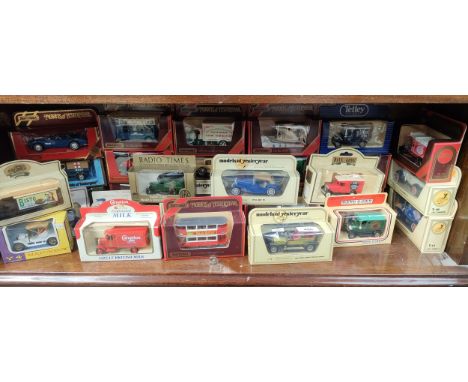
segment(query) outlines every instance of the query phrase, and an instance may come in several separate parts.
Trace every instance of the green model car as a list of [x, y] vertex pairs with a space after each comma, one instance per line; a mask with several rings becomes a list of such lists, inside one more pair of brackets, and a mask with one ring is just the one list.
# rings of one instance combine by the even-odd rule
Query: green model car
[[145, 189], [147, 194], [158, 194], [177, 195], [185, 187], [184, 174], [183, 172], [168, 172], [160, 174], [157, 178], [156, 181], [150, 182], [149, 186]]
[[386, 228], [387, 222], [387, 218], [386, 214], [380, 211], [366, 211], [364, 212], [353, 212], [348, 216], [343, 219], [342, 229], [347, 233], [349, 239], [352, 239], [356, 237], [372, 237], [377, 238], [382, 236]]
[[262, 226], [262, 232], [265, 244], [269, 253], [274, 254], [287, 251], [301, 251], [314, 252], [317, 248], [321, 240], [324, 233], [321, 227], [315, 223], [307, 223], [299, 224], [267, 224]]

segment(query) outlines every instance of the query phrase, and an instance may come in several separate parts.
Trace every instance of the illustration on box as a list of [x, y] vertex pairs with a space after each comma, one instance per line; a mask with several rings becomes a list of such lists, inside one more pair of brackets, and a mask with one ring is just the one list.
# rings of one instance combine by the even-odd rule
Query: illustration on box
[[406, 169], [401, 166], [398, 162], [392, 161], [388, 183], [396, 192], [400, 194], [424, 215], [440, 215], [449, 213], [455, 200], [456, 193], [461, 180], [461, 170], [454, 165], [450, 182], [436, 183], [425, 183], [412, 174]]
[[196, 163], [194, 156], [160, 156], [148, 154], [137, 154], [133, 156], [133, 165], [129, 172], [129, 180], [133, 199], [138, 201], [147, 202], [159, 202], [167, 196], [190, 196], [195, 194], [195, 179], [194, 174]]
[[255, 208], [249, 212], [249, 260], [251, 264], [300, 262], [305, 261], [320, 261], [331, 260], [332, 247], [331, 242], [332, 232], [326, 220], [326, 214], [324, 208], [300, 208], [295, 207], [291, 208]]
[[383, 193], [371, 194], [340, 196], [333, 196], [326, 199], [325, 203], [325, 207], [329, 215], [330, 224], [335, 228], [335, 246], [349, 246], [383, 244], [389, 244], [392, 238], [396, 217], [395, 213], [386, 202], [387, 194]]
[[244, 204], [256, 205], [275, 204], [296, 204], [300, 179], [299, 174], [296, 168], [297, 164], [296, 160], [293, 156], [285, 155], [230, 155], [228, 156], [219, 154], [213, 159], [212, 182], [212, 194], [216, 196], [236, 195], [242, 195]]
[[68, 177], [68, 181], [71, 188], [74, 188], [82, 186], [101, 186], [106, 184], [101, 159], [95, 159], [90, 161], [87, 160], [71, 161], [64, 162], [64, 166]]
[[365, 156], [355, 149], [338, 149], [327, 154], [313, 154], [310, 158], [307, 169], [303, 194], [306, 203], [324, 203], [325, 197], [339, 195], [346, 195], [376, 193], [381, 191], [385, 176], [378, 168], [379, 157], [373, 157]]
[[449, 182], [451, 178], [453, 168], [456, 162], [463, 138], [467, 128], [466, 124], [451, 119], [442, 115], [428, 111], [425, 115], [425, 124], [405, 124], [401, 126], [398, 144], [396, 159], [400, 162], [402, 167], [406, 168], [418, 178], [425, 182]]
[[218, 198], [206, 197], [197, 197], [184, 199], [166, 199], [163, 203], [164, 213], [162, 223], [165, 253], [165, 259], [175, 258], [217, 256], [242, 256], [244, 247], [244, 231], [245, 220], [242, 210], [241, 198], [232, 197], [222, 197]]
[[132, 201], [121, 199], [115, 199], [104, 202], [96, 207], [88, 207], [81, 210], [82, 217], [75, 228], [75, 233], [82, 262], [83, 261], [134, 260], [157, 259], [162, 258], [159, 228], [159, 207], [152, 205], [144, 206]]
[[59, 161], [44, 163], [40, 163], [27, 160], [19, 160], [6, 163], [0, 166], [0, 181], [2, 184], [2, 189], [0, 192], [0, 224], [6, 224], [20, 220], [24, 220], [64, 209], [71, 208], [71, 202], [68, 184], [65, 172], [61, 169]]
[[18, 223], [2, 227], [2, 234], [0, 240], [0, 247], [4, 262], [9, 262], [22, 261], [42, 257], [67, 253], [71, 251], [72, 247], [71, 238], [71, 231], [68, 223], [66, 211], [60, 211], [39, 218]]

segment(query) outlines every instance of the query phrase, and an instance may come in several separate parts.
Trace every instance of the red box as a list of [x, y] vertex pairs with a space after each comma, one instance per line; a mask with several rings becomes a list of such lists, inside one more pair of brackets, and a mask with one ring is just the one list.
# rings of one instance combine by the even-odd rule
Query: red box
[[407, 168], [411, 172], [418, 178], [427, 183], [449, 182], [451, 178], [453, 167], [456, 163], [461, 146], [467, 127], [465, 123], [450, 118], [434, 112], [427, 111], [424, 116], [423, 120], [423, 124], [402, 124], [400, 131], [397, 153], [395, 157], [403, 167]]
[[28, 159], [41, 162], [55, 160], [88, 159], [92, 157], [100, 157], [101, 153], [97, 131], [99, 124], [97, 114], [92, 109], [78, 109], [71, 110], [19, 112], [14, 114], [14, 125], [16, 131], [10, 132], [10, 135], [17, 159]]
[[223, 257], [244, 256], [245, 250], [245, 217], [242, 206], [242, 198], [238, 196], [231, 196], [227, 197], [214, 197], [168, 198], [163, 201], [163, 215], [161, 223], [163, 240], [164, 260], [175, 259], [212, 257], [210, 256]]
[[104, 149], [109, 149], [131, 151], [149, 151], [161, 154], [169, 155], [174, 153], [173, 136], [172, 124], [170, 115], [166, 115], [161, 112], [133, 111], [116, 111], [100, 117], [100, 130]]

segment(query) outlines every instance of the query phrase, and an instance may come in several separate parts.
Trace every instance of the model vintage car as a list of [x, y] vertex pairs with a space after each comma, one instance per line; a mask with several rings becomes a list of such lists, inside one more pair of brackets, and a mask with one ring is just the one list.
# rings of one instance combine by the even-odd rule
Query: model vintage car
[[334, 173], [330, 182], [325, 182], [321, 189], [323, 194], [326, 196], [337, 195], [346, 195], [353, 194], [362, 193], [363, 188], [365, 183], [364, 178], [359, 174], [342, 174]]
[[41, 152], [46, 149], [61, 148], [68, 148], [72, 150], [76, 150], [88, 145], [87, 139], [83, 136], [78, 134], [71, 134], [69, 135], [54, 135], [38, 137], [32, 139], [28, 141], [28, 147], [33, 150], [37, 152]]
[[149, 246], [150, 245], [149, 232], [149, 228], [145, 226], [118, 226], [105, 229], [104, 236], [97, 239], [96, 254], [101, 255], [101, 254], [118, 252], [122, 250], [128, 250], [133, 254], [137, 254], [139, 250]]
[[309, 127], [305, 125], [296, 123], [284, 123], [278, 122], [274, 127], [276, 133], [276, 137], [270, 140], [282, 143], [289, 143], [305, 145], [306, 144], [307, 136], [309, 131]]
[[268, 251], [271, 254], [275, 254], [279, 252], [290, 251], [301, 251], [314, 252], [317, 248], [321, 240], [324, 233], [320, 226], [315, 223], [301, 224], [283, 224], [279, 225], [273, 224], [267, 224], [262, 227], [263, 234], [263, 238]]
[[84, 160], [85, 161], [80, 161], [66, 162], [65, 165], [65, 170], [69, 179], [74, 180], [72, 179], [77, 179], [81, 181], [87, 179], [90, 174], [90, 164], [89, 162]]
[[283, 190], [282, 182], [285, 180], [284, 176], [274, 175], [272, 173], [265, 171], [259, 171], [236, 175], [234, 179], [231, 185], [226, 188], [227, 192], [232, 195], [240, 195], [245, 194], [274, 196], [281, 193]]
[[173, 172], [166, 172], [161, 174], [157, 177], [156, 181], [150, 182], [149, 186], [145, 189], [147, 194], [162, 194], [177, 195], [185, 187], [185, 183], [184, 172], [175, 171]]
[[393, 205], [394, 209], [397, 214], [397, 219], [406, 227], [412, 232], [414, 231], [422, 217], [422, 214], [417, 210], [408, 202], [399, 195], [395, 193], [394, 196], [394, 201]]
[[[419, 184], [419, 180], [413, 176], [408, 174], [402, 169], [398, 169], [400, 170], [395, 171], [394, 176], [395, 181], [399, 183], [402, 187], [408, 190], [409, 190], [412, 195], [418, 197], [421, 192], [423, 187]], [[413, 178], [413, 181], [409, 180], [410, 177]]]
[[24, 232], [18, 234], [18, 235], [12, 244], [12, 252], [20, 252], [40, 247], [41, 248], [48, 246], [49, 247], [55, 247], [58, 243], [58, 239], [52, 224], [50, 221], [38, 221], [24, 224]]
[[400, 153], [404, 155], [413, 162], [417, 165], [420, 166], [425, 155], [429, 142], [435, 138], [421, 132], [411, 132], [407, 138], [406, 142], [399, 148]]
[[332, 136], [331, 141], [333, 145], [337, 148], [344, 146], [357, 146], [362, 148], [366, 146], [372, 136], [372, 124], [367, 122], [356, 122], [352, 123], [341, 123], [342, 130]]
[[154, 125], [121, 125], [117, 131], [116, 136], [116, 141], [157, 141], [158, 131], [157, 127]]
[[346, 232], [349, 239], [352, 239], [356, 237], [372, 237], [377, 238], [382, 236], [387, 225], [387, 217], [384, 213], [377, 211], [357, 211], [350, 214], [350, 215], [343, 219], [342, 229]]

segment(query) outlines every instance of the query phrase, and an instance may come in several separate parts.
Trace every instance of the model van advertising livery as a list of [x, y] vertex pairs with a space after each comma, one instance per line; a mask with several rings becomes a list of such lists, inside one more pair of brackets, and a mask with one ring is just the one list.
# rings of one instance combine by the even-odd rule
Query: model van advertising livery
[[220, 154], [214, 157], [212, 171], [211, 188], [213, 196], [226, 196], [230, 195], [237, 196], [242, 196], [243, 203], [247, 205], [272, 205], [276, 204], [289, 205], [297, 204], [297, 197], [300, 179], [299, 174], [296, 168], [297, 165], [295, 157], [288, 155], [224, 155]]
[[151, 205], [142, 205], [134, 201], [123, 199], [112, 199], [94, 207], [86, 207], [81, 209], [81, 219], [74, 228], [81, 260], [86, 261], [107, 261], [130, 260], [161, 259], [162, 255], [159, 223], [160, 219], [160, 213], [159, 206]]
[[271, 264], [328, 261], [332, 260], [332, 230], [326, 219], [326, 211], [319, 207], [308, 207], [304, 208], [292, 207], [273, 207], [269, 208], [254, 208], [249, 213], [248, 240], [248, 255], [250, 264]]

